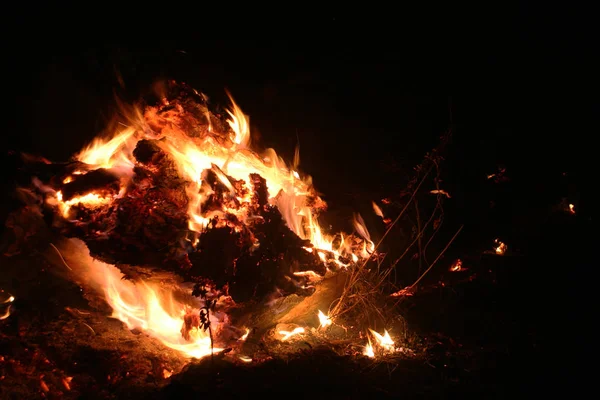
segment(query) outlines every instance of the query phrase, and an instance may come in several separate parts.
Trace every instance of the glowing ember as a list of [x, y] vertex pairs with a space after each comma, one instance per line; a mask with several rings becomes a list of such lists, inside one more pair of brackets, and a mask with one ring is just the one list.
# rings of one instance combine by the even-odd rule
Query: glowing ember
[[507, 249], [507, 245], [499, 240], [500, 239], [495, 239], [494, 242], [497, 246], [494, 249], [495, 253], [498, 255], [504, 255]]
[[246, 363], [251, 363], [253, 361], [252, 358], [251, 358], [247, 356], [242, 356], [244, 355], [237, 357], [242, 361]]
[[430, 193], [433, 194], [443, 195], [447, 197], [447, 198], [451, 198], [450, 194], [448, 193], [444, 190], [431, 190]]
[[450, 271], [454, 272], [458, 272], [463, 270], [462, 261], [459, 259], [457, 259], [452, 265], [450, 268]]
[[330, 317], [326, 315], [320, 310], [318, 312], [318, 316], [320, 324], [320, 327], [324, 328], [332, 324], [332, 321]]
[[63, 197], [62, 192], [58, 191], [56, 194], [62, 214], [64, 218], [68, 218], [70, 209], [73, 205], [77, 205], [82, 204], [89, 208], [92, 208], [107, 204], [112, 200], [110, 198], [106, 198], [94, 193], [90, 193], [83, 196], [73, 198], [67, 201], [63, 201]]
[[414, 290], [413, 286], [408, 286], [404, 288], [399, 290], [400, 291], [395, 292], [390, 295], [392, 297], [409, 297], [414, 295]]
[[573, 204], [569, 204], [568, 207], [569, 207], [569, 211], [571, 214], [575, 214], [576, 213], [575, 210], [575, 206]]

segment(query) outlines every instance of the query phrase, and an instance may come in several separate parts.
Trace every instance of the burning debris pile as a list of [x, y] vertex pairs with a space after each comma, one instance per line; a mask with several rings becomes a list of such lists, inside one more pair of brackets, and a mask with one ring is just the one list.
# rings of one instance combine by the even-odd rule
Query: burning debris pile
[[[357, 235], [328, 235], [321, 230], [317, 217], [327, 207], [313, 186], [310, 176], [301, 176], [297, 169], [299, 153], [290, 167], [271, 148], [260, 154], [252, 149], [248, 118], [233, 101], [227, 118], [210, 111], [204, 96], [186, 85], [170, 82], [165, 92], [128, 113], [127, 123], [108, 137], [97, 139], [67, 163], [59, 164], [40, 159], [28, 161], [35, 177], [29, 195], [37, 199], [54, 232], [77, 241], [52, 246], [67, 267], [104, 294], [116, 317], [132, 329], [147, 330], [169, 347], [198, 358], [218, 350], [213, 344], [229, 344], [231, 340], [243, 342], [249, 333], [250, 319], [246, 316], [232, 322], [229, 316], [244, 304], [272, 305], [274, 293], [279, 299], [294, 294], [301, 309], [320, 319], [322, 329], [333, 323], [315, 304], [307, 306], [301, 299], [318, 291], [317, 284], [361, 261], [367, 261], [375, 249], [360, 215], [353, 220]], [[286, 327], [275, 331], [282, 343], [305, 330], [297, 322], [307, 318], [297, 313], [299, 318], [284, 317], [279, 320]], [[321, 298], [322, 308], [328, 308], [345, 286], [343, 278], [325, 304]], [[171, 274], [164, 279], [156, 271]], [[367, 355], [372, 356], [374, 348], [370, 347]]]
[[38, 186], [47, 193], [47, 201], [57, 214], [55, 224], [67, 236], [84, 239], [94, 257], [120, 266], [127, 275], [126, 265], [153, 264], [172, 270], [188, 279], [195, 277], [209, 278], [216, 288], [225, 288], [236, 302], [264, 296], [277, 287], [287, 293], [311, 293], [310, 279], [348, 265], [366, 253], [368, 243], [351, 238], [328, 238], [322, 233], [317, 221], [318, 213], [327, 207], [313, 188], [310, 177], [302, 179], [294, 166], [289, 169], [272, 149], [262, 157], [250, 149], [249, 121], [235, 103], [226, 123], [208, 110], [205, 97], [184, 85], [171, 83], [167, 93], [154, 103], [148, 103], [136, 112], [128, 127], [107, 140], [97, 140], [76, 156], [76, 162], [64, 165], [64, 171]]

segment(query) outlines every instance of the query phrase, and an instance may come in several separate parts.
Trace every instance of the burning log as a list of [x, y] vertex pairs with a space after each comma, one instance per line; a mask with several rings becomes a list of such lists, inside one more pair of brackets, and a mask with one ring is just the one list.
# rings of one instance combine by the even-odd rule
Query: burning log
[[91, 193], [95, 193], [102, 197], [115, 196], [119, 193], [120, 185], [120, 178], [109, 170], [102, 168], [101, 169], [93, 170], [85, 174], [75, 175], [75, 180], [69, 180], [62, 186], [61, 190], [62, 196], [64, 201], [68, 201], [76, 197], [80, 197]]

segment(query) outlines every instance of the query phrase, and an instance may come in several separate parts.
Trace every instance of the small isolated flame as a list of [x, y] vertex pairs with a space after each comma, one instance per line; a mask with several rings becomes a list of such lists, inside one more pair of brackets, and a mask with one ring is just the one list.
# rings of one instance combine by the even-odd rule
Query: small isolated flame
[[507, 245], [499, 240], [500, 239], [495, 239], [494, 241], [497, 245], [494, 249], [495, 253], [498, 255], [504, 255], [507, 249]]
[[383, 219], [385, 219], [384, 215], [380, 207], [373, 201], [372, 204], [373, 209], [375, 214]]
[[[368, 342], [363, 352], [363, 355], [373, 358], [375, 357], [375, 348], [378, 348], [380, 352], [389, 353], [396, 351], [394, 342], [387, 330], [384, 330], [384, 334], [382, 335], [375, 331], [369, 328], [370, 336], [367, 332], [367, 338]], [[370, 337], [372, 335], [375, 339], [375, 345], [374, 347]]]
[[378, 346], [388, 351], [394, 351], [394, 342], [389, 334], [387, 330], [384, 330], [384, 334], [382, 335], [375, 331], [371, 329], [369, 329], [371, 333], [375, 338], [377, 342]]
[[462, 263], [463, 262], [459, 259], [457, 259], [452, 265], [450, 268], [450, 271], [454, 272], [458, 272], [463, 270]]
[[570, 204], [568, 205], [569, 209], [569, 212], [574, 215], [576, 213], [574, 204]]
[[[0, 290], [0, 320], [2, 320], [6, 319], [11, 315], [11, 311], [12, 303], [14, 302], [15, 298], [14, 296], [2, 290]], [[6, 309], [3, 312], [2, 309]]]
[[321, 328], [324, 328], [332, 324], [332, 321], [330, 317], [326, 315], [320, 310], [318, 312], [318, 316]]
[[371, 358], [374, 358], [375, 356], [374, 350], [371, 342], [370, 338], [368, 338], [368, 342], [364, 349], [363, 354], [364, 355]]

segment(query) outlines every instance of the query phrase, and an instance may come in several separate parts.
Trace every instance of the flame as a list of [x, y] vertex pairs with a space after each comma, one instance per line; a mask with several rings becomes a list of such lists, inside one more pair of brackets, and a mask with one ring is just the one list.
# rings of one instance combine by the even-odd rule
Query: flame
[[[138, 329], [159, 340], [166, 346], [180, 352], [186, 357], [195, 358], [201, 358], [211, 354], [211, 342], [209, 333], [194, 326], [190, 331], [190, 340], [184, 339], [181, 332], [184, 325], [184, 315], [199, 314], [199, 309], [175, 300], [173, 292], [157, 284], [140, 281], [136, 282], [123, 279], [123, 274], [115, 267], [97, 260], [93, 260], [86, 276], [93, 284], [103, 290], [107, 301], [113, 310], [112, 317], [124, 322], [129, 330]], [[211, 318], [213, 330], [217, 330], [219, 322]], [[213, 348], [214, 353], [223, 349]]]
[[246, 330], [245, 334], [238, 339], [238, 340], [243, 342], [244, 341], [247, 339], [250, 333], [250, 329], [246, 328]]
[[[380, 351], [391, 353], [396, 351], [395, 344], [393, 340], [389, 334], [387, 330], [384, 330], [384, 334], [382, 335], [375, 331], [371, 329], [369, 329], [370, 334], [375, 338], [376, 347], [380, 349]], [[368, 357], [373, 358], [375, 357], [375, 347], [374, 347], [369, 334], [367, 334], [367, 338], [368, 342], [364, 349], [363, 354]]]
[[[261, 156], [250, 148], [251, 136], [249, 118], [229, 95], [232, 109], [227, 110], [230, 133], [215, 132], [210, 122], [207, 135], [193, 137], [176, 123], [181, 117], [176, 109], [162, 116], [157, 107], [148, 107], [144, 112], [137, 110], [131, 117], [132, 123], [109, 138], [98, 138], [76, 155], [77, 160], [94, 168], [106, 168], [121, 174], [121, 196], [136, 164], [133, 152], [140, 139], [160, 139], [159, 146], [171, 156], [181, 177], [188, 181], [188, 228], [197, 234], [191, 241], [195, 247], [201, 234], [212, 218], [232, 214], [244, 223], [255, 216], [249, 213], [251, 194], [239, 192], [230, 180], [243, 181], [246, 188], [252, 186], [250, 174], [256, 173], [266, 180], [269, 195], [268, 202], [279, 209], [288, 227], [302, 239], [309, 240], [315, 248], [326, 252], [318, 255], [324, 261], [332, 259], [338, 266], [348, 267], [347, 259], [357, 262], [359, 258], [366, 258], [375, 249], [361, 215], [355, 216], [354, 225], [358, 233], [365, 241], [360, 249], [353, 248], [349, 240], [334, 248], [335, 235], [326, 235], [317, 221], [317, 210], [327, 205], [317, 196], [310, 176], [303, 176], [296, 170], [299, 159], [298, 148], [291, 167], [272, 149], [267, 149]], [[204, 186], [202, 176], [204, 170], [212, 170], [229, 191], [230, 197], [240, 204], [236, 207], [225, 207], [220, 211], [205, 212], [201, 206], [211, 193]], [[62, 215], [66, 218], [72, 205], [79, 204], [91, 207], [109, 204], [113, 198], [91, 193], [64, 202], [60, 192], [55, 195]], [[219, 218], [224, 225], [227, 219]], [[221, 137], [227, 137], [229, 141], [224, 141]], [[74, 178], [68, 177], [67, 182]]]
[[291, 331], [279, 330], [278, 333], [281, 337], [280, 340], [282, 341], [286, 341], [292, 337], [305, 332], [305, 329], [302, 327], [296, 327], [295, 329]]
[[393, 351], [394, 349], [394, 342], [389, 334], [387, 330], [384, 330], [384, 334], [382, 335], [375, 331], [371, 329], [369, 329], [372, 334], [375, 338], [379, 346], [388, 351]]
[[6, 307], [6, 309], [4, 313], [0, 315], [0, 320], [2, 320], [6, 319], [11, 315], [11, 311], [12, 303], [14, 302], [15, 298], [14, 296], [7, 293], [2, 290], [0, 290], [0, 304], [2, 308]]
[[324, 314], [320, 309], [318, 312], [318, 316], [320, 324], [320, 327], [324, 328], [332, 324], [332, 320], [329, 316]]
[[[251, 174], [257, 174], [266, 181], [269, 205], [276, 206], [288, 227], [302, 239], [310, 241], [313, 246], [305, 249], [316, 254], [325, 262], [334, 262], [337, 266], [346, 267], [362, 258], [370, 257], [375, 247], [361, 215], [354, 216], [354, 228], [360, 237], [339, 235], [334, 245], [335, 235], [326, 235], [318, 221], [318, 212], [327, 206], [313, 187], [312, 178], [298, 172], [299, 152], [297, 148], [293, 164], [289, 165], [271, 148], [260, 154], [251, 148], [251, 135], [249, 119], [230, 96], [231, 108], [227, 110], [229, 131], [217, 132], [217, 124], [208, 123], [208, 127], [200, 133], [188, 131], [190, 124], [180, 123], [186, 119], [185, 109], [177, 103], [167, 111], [151, 106], [130, 115], [130, 124], [108, 137], [96, 139], [75, 156], [76, 160], [86, 165], [65, 178], [64, 183], [72, 182], [89, 170], [103, 168], [120, 178], [120, 190], [118, 195], [107, 195], [93, 192], [66, 200], [61, 190], [53, 191], [55, 196], [49, 203], [55, 203], [63, 218], [69, 218], [71, 208], [78, 205], [86, 208], [109, 207], [115, 199], [125, 195], [138, 161], [134, 155], [138, 141], [146, 139], [151, 140], [168, 155], [179, 174], [186, 182], [188, 228], [196, 234], [189, 240], [195, 248], [202, 233], [211, 221], [226, 225], [229, 218], [222, 218], [232, 214], [243, 224], [254, 219], [251, 189], [255, 183]], [[95, 261], [94, 269], [104, 273], [94, 272], [96, 283], [100, 286], [113, 310], [112, 316], [124, 322], [129, 329], [141, 329], [171, 348], [179, 351], [186, 356], [199, 358], [211, 354], [210, 334], [197, 328], [191, 329], [188, 341], [182, 337], [181, 330], [184, 323], [184, 316], [199, 312], [198, 308], [194, 308], [175, 300], [173, 294], [160, 285], [142, 281], [132, 282], [125, 280], [115, 267]], [[207, 171], [211, 171], [227, 190], [224, 194], [230, 201], [224, 201], [220, 210], [203, 210], [202, 206], [213, 192], [203, 179]], [[297, 328], [290, 332], [282, 331], [283, 341], [303, 332], [305, 328]], [[309, 276], [312, 283], [319, 278]], [[170, 103], [163, 99], [163, 105]]]
[[575, 214], [576, 213], [574, 204], [568, 204], [568, 209], [571, 214]]
[[75, 158], [82, 163], [88, 164], [97, 168], [111, 168], [117, 166], [130, 165], [132, 168], [134, 164], [129, 156], [132, 153], [137, 141], [135, 135], [136, 131], [132, 126], [127, 128], [108, 140], [100, 138], [95, 139], [92, 143], [77, 154]]
[[364, 239], [363, 246], [362, 250], [359, 255], [364, 258], [368, 258], [374, 250], [375, 246], [371, 240], [369, 232], [363, 219], [360, 214], [355, 214], [353, 220], [353, 224], [358, 234]]
[[374, 358], [375, 356], [374, 350], [371, 342], [370, 338], [366, 338], [368, 339], [368, 342], [364, 349], [363, 354], [364, 355], [371, 358]]
[[107, 204], [113, 199], [101, 196], [95, 193], [89, 193], [85, 195], [81, 196], [74, 197], [67, 201], [63, 201], [63, 196], [61, 191], [58, 191], [56, 194], [59, 206], [61, 213], [64, 218], [68, 218], [69, 214], [69, 211], [73, 205], [77, 205], [81, 204], [86, 206], [88, 208], [92, 208]]
[[462, 261], [459, 259], [457, 259], [452, 265], [450, 268], [450, 271], [454, 272], [458, 272], [463, 270], [462, 265]]
[[381, 209], [377, 204], [377, 203], [373, 201], [372, 204], [373, 209], [375, 214], [383, 219], [385, 219], [384, 215]]
[[497, 255], [504, 255], [507, 249], [507, 245], [499, 240], [500, 239], [495, 239], [494, 241], [497, 245], [494, 249], [494, 250]]

